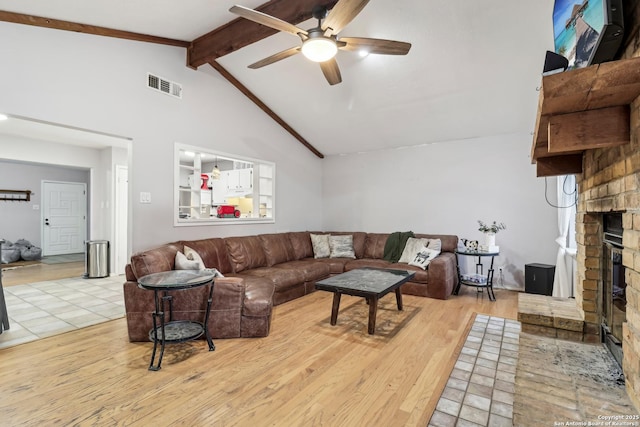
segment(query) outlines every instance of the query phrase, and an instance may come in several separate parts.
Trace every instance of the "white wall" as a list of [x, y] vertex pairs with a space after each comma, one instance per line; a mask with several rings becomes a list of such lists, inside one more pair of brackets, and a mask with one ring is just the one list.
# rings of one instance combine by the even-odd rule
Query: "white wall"
[[[320, 228], [322, 218], [321, 185], [322, 162], [276, 124], [207, 65], [196, 71], [185, 67], [186, 49], [74, 33], [0, 22], [0, 54], [3, 64], [0, 68], [0, 111], [11, 114], [127, 137], [133, 139], [129, 174], [132, 214], [132, 251], [138, 251], [173, 240], [262, 233]], [[173, 146], [176, 141], [183, 143], [275, 162], [277, 166], [276, 187], [276, 224], [182, 227], [173, 227]], [[146, 72], [150, 72], [183, 85], [183, 99], [179, 100], [146, 88]], [[151, 193], [152, 204], [139, 204], [139, 194], [143, 191]]]
[[[544, 201], [544, 179], [536, 178], [535, 167], [531, 165], [529, 155], [531, 135], [520, 135], [503, 135], [487, 138], [439, 143], [407, 148], [329, 157], [325, 160], [323, 180], [324, 229], [378, 232], [411, 231], [422, 233], [447, 234], [482, 241], [483, 235], [478, 230], [477, 220], [505, 222], [507, 230], [497, 233], [497, 242], [502, 254], [496, 258], [496, 267], [504, 266], [505, 285], [524, 287], [524, 265], [533, 262], [555, 264], [556, 250], [556, 211]], [[555, 179], [550, 179], [550, 196], [555, 200]]]
[[89, 189], [89, 171], [85, 169], [60, 167], [56, 166], [29, 164], [4, 161], [0, 159], [0, 188], [10, 190], [29, 190], [33, 193], [29, 202], [20, 202], [0, 201], [0, 237], [13, 242], [19, 239], [27, 239], [33, 246], [42, 247], [41, 236], [42, 229], [41, 212], [42, 203], [41, 184], [43, 180], [85, 183]]
[[[138, 251], [173, 240], [316, 229], [379, 231], [389, 232], [410, 229], [419, 232], [446, 233], [481, 239], [476, 220], [503, 220], [509, 228], [497, 236], [502, 252], [497, 264], [505, 267], [508, 282], [523, 284], [523, 264], [531, 262], [553, 263], [555, 256], [555, 210], [544, 203], [544, 180], [535, 177], [535, 170], [529, 161], [530, 135], [508, 135], [340, 157], [316, 158], [207, 65], [196, 71], [186, 68], [184, 49], [0, 22], [0, 94], [0, 111], [12, 114], [132, 138], [130, 168], [132, 251]], [[173, 146], [175, 142], [276, 162], [276, 224], [173, 227]], [[182, 101], [146, 88], [146, 72], [151, 72], [183, 85]], [[139, 193], [150, 192], [152, 204], [139, 204]], [[53, 150], [43, 149], [42, 155], [55, 157]]]

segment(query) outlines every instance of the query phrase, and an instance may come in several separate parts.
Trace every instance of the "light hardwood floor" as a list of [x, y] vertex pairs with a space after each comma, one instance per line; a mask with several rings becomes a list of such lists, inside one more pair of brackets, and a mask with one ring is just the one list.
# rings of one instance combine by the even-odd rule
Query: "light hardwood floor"
[[55, 264], [44, 264], [30, 265], [8, 270], [2, 272], [2, 283], [5, 287], [9, 286], [53, 280], [72, 277], [81, 277], [85, 271], [85, 265], [83, 261], [74, 262]]
[[517, 314], [517, 292], [496, 290], [497, 303], [477, 298], [474, 289], [463, 288], [463, 294], [444, 301], [404, 295], [404, 311], [398, 313], [393, 293], [379, 301], [376, 335], [367, 335], [367, 306], [362, 298], [343, 296], [337, 326], [329, 325], [332, 295], [320, 291], [274, 308], [271, 333], [267, 338], [215, 340], [216, 350], [208, 353], [204, 340], [168, 346], [161, 371], [147, 371], [152, 343], [128, 343], [125, 320], [121, 319], [0, 351], [0, 424], [11, 426], [67, 425], [291, 426], [426, 426], [442, 391], [476, 312], [514, 319]]

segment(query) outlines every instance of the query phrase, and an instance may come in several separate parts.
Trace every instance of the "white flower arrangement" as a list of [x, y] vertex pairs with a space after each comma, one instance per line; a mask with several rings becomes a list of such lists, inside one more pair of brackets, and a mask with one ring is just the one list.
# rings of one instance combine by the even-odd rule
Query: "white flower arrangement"
[[506, 229], [506, 225], [503, 223], [498, 223], [494, 220], [492, 224], [487, 224], [479, 220], [478, 219], [479, 229], [477, 229], [483, 233], [489, 233], [496, 234], [498, 231]]

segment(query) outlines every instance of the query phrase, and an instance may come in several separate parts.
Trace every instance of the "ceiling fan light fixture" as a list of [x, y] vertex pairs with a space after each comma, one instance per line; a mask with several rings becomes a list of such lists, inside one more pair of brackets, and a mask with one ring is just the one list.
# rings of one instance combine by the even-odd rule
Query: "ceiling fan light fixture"
[[304, 41], [301, 50], [305, 57], [314, 62], [323, 62], [333, 58], [337, 54], [338, 48], [336, 43], [333, 39], [325, 37], [321, 35], [314, 36], [310, 33], [308, 39]]

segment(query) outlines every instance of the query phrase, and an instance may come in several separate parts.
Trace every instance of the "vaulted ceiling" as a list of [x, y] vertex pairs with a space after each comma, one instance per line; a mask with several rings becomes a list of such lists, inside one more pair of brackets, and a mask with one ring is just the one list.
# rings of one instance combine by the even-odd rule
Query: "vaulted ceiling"
[[316, 154], [333, 155], [484, 137], [498, 134], [529, 133], [533, 130], [538, 96], [537, 90], [546, 50], [553, 48], [552, 17], [553, 0], [529, 1], [522, 0], [473, 2], [468, 0], [431, 1], [421, 0], [372, 0], [339, 35], [346, 37], [368, 37], [406, 41], [413, 44], [407, 56], [371, 55], [362, 58], [354, 52], [339, 51], [337, 58], [342, 74], [342, 83], [330, 87], [318, 66], [298, 55], [256, 70], [248, 69], [248, 65], [277, 52], [299, 45], [300, 39], [236, 17], [227, 10], [235, 4], [256, 8], [306, 29], [316, 26], [315, 20], [309, 18], [315, 4], [333, 5], [336, 1], [318, 0], [274, 0], [263, 5], [263, 0], [191, 0], [184, 2], [169, 0], [58, 0], [54, 2], [35, 0], [3, 0], [0, 6], [0, 20], [183, 46], [187, 63], [194, 68], [214, 66], [239, 88], [244, 88], [273, 117], [316, 150]]

